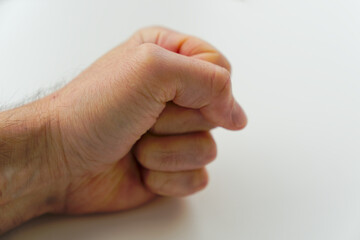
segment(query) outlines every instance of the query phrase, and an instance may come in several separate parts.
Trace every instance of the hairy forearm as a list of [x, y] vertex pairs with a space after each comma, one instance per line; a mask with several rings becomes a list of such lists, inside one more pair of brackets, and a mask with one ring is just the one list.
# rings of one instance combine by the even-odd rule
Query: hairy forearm
[[64, 177], [64, 166], [60, 165], [56, 158], [55, 149], [59, 149], [58, 142], [53, 140], [56, 128], [52, 125], [57, 123], [49, 113], [49, 107], [36, 102], [25, 106], [0, 113], [0, 234], [14, 227], [31, 218], [50, 212], [59, 207], [59, 191], [62, 185], [60, 183]]

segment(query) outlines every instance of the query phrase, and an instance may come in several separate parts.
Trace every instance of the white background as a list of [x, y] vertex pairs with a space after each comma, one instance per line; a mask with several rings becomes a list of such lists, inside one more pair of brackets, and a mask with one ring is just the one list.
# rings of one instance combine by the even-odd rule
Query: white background
[[231, 132], [219, 129], [214, 131], [219, 151], [218, 159], [209, 166], [211, 180], [208, 189], [187, 199], [163, 199], [135, 210], [119, 213], [78, 217], [45, 217], [29, 222], [6, 235], [2, 239], [127, 239], [173, 239], [216, 240], [220, 239], [261, 240], [360, 240], [360, 1], [356, 0], [125, 0], [120, 1], [58, 0], [0, 0], [0, 103], [4, 105], [21, 100], [42, 88], [46, 88], [64, 80], [69, 81], [98, 57], [124, 40], [140, 27], [151, 25], [162, 25], [206, 39], [222, 51], [232, 61], [234, 93], [248, 114], [250, 125], [242, 132]]

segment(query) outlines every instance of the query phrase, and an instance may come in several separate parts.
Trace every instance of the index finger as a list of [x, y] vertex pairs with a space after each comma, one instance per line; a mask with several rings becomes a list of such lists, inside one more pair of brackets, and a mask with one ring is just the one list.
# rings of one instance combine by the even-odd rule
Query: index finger
[[231, 66], [229, 62], [223, 54], [213, 46], [207, 42], [203, 40], [193, 36], [177, 32], [173, 30], [162, 27], [150, 27], [139, 30], [133, 37], [137, 38], [138, 44], [147, 43], [153, 43], [157, 45], [170, 51], [201, 60], [216, 64], [226, 69], [231, 73]]

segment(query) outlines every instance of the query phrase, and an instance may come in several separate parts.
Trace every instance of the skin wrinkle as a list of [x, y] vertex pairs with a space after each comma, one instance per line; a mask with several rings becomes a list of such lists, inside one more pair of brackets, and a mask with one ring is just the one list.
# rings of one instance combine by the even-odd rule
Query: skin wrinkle
[[182, 158], [179, 156], [174, 156], [174, 154], [170, 152], [157, 152], [153, 155], [152, 159], [158, 159], [158, 168], [161, 169], [168, 169], [166, 168], [170, 165], [177, 165], [179, 161], [181, 161]]
[[[159, 100], [149, 89], [149, 87], [145, 86], [144, 86], [146, 94], [143, 90], [139, 90], [138, 88], [133, 88], [132, 91], [133, 91], [137, 94], [138, 94], [142, 97], [143, 101], [147, 103], [152, 102], [151, 100], [155, 100], [158, 103], [160, 111], [162, 112], [162, 111], [165, 107], [165, 103]], [[160, 115], [156, 115], [152, 113], [154, 112], [157, 112], [159, 110], [155, 111], [151, 110], [147, 110], [147, 112], [146, 112], [151, 118], [156, 120], [159, 116]], [[134, 102], [136, 105], [137, 106], [133, 109], [140, 108], [144, 108], [144, 104], [142, 101], [134, 101]], [[150, 109], [151, 107], [145, 107], [145, 108]], [[145, 104], [145, 106], [147, 106], [147, 104]]]
[[[58, 144], [58, 146], [53, 146], [57, 149], [59, 149], [58, 153], [52, 153], [53, 156], [59, 155], [59, 159], [63, 159], [63, 161], [64, 165], [61, 166], [61, 168], [59, 164], [58, 169], [59, 173], [60, 171], [68, 173], [68, 175], [64, 174], [64, 178], [70, 178], [68, 177], [72, 175], [72, 170], [70, 167], [65, 151], [63, 147], [63, 143], [62, 134], [59, 128], [59, 121], [57, 120], [52, 120], [52, 123], [55, 123], [55, 130], [51, 136], [51, 142], [53, 143], [57, 142]], [[54, 135], [56, 134], [59, 136], [58, 141], [55, 140], [55, 136]], [[56, 202], [52, 200], [51, 203], [55, 203]], [[61, 209], [62, 207], [60, 206], [59, 208]], [[62, 201], [57, 201], [60, 202]]]
[[[60, 105], [57, 111], [57, 115], [62, 114], [62, 119], [63, 120], [57, 120], [57, 128], [56, 128], [61, 140], [60, 147], [64, 153], [64, 156], [66, 156], [65, 151], [68, 151], [78, 159], [81, 159], [81, 155], [79, 152], [80, 148], [79, 147], [75, 148], [75, 144], [67, 144], [65, 148], [64, 142], [65, 143], [66, 142], [71, 143], [72, 140], [68, 138], [65, 139], [65, 138], [62, 133], [67, 131], [66, 127], [63, 126], [67, 126], [73, 121], [70, 121], [70, 116], [67, 115], [62, 113], [67, 113], [69, 106], [64, 105]], [[76, 110], [72, 112], [72, 116], [71, 117], [74, 119], [80, 119], [81, 115], [80, 115], [79, 111]], [[83, 122], [82, 121], [79, 122], [81, 125], [83, 129], [85, 127]], [[87, 137], [86, 137], [82, 139], [83, 143], [87, 141]], [[81, 129], [79, 125], [78, 124], [77, 129]], [[70, 92], [70, 94], [75, 94], [74, 92]], [[64, 158], [67, 159], [67, 157]], [[70, 167], [67, 168], [70, 169]], [[65, 118], [63, 117], [66, 116]]]
[[[159, 181], [158, 179], [157, 183], [158, 182], [160, 181], [161, 184], [155, 189], [157, 191], [160, 193], [162, 192], [162, 190], [166, 189], [166, 188], [169, 184], [171, 187], [171, 182], [173, 182], [173, 179], [169, 178], [167, 178], [164, 182], [162, 179], [162, 184], [160, 179]], [[154, 182], [156, 182], [155, 179]]]
[[189, 39], [189, 37], [183, 37], [185, 38], [180, 41], [176, 52], [180, 54], [182, 51], [183, 53], [182, 49], [184, 45]]
[[156, 35], [155, 40], [155, 44], [158, 45], [159, 43], [160, 37], [161, 39], [162, 31], [159, 31]]
[[[143, 99], [141, 99], [144, 101], [138, 101], [138, 107], [144, 108], [144, 103], [151, 103], [153, 99], [154, 100], [160, 105], [164, 108], [164, 103], [165, 102], [160, 99], [165, 99], [167, 97], [160, 97], [155, 96], [152, 89], [157, 89], [162, 91], [162, 93], [158, 95], [163, 96], [169, 95], [161, 88], [163, 87], [159, 86], [156, 86], [157, 82], [157, 80], [153, 79], [155, 75], [154, 76], [154, 72], [152, 68], [150, 68], [149, 73], [145, 74], [147, 78], [152, 80], [148, 81], [147, 80], [147, 84], [142, 85], [140, 89], [138, 86], [139, 83], [133, 83], [130, 81], [125, 81], [126, 84], [119, 87], [121, 88], [125, 88], [129, 90], [130, 91], [135, 93], [135, 97], [138, 93]], [[133, 65], [125, 63], [127, 68], [129, 68], [131, 71], [135, 76], [135, 78], [144, 78], [142, 73], [138, 70], [139, 67], [135, 68]], [[135, 65], [139, 66], [143, 65], [143, 61], [138, 58], [141, 58], [141, 56], [134, 60], [138, 63]], [[154, 115], [150, 116], [155, 119], [159, 116]], [[151, 113], [157, 111], [149, 111], [149, 114], [153, 114]]]
[[60, 126], [60, 121], [56, 121], [56, 125], [58, 125], [54, 128], [57, 129], [57, 133], [59, 137], [59, 141], [58, 142], [60, 151], [61, 157], [64, 161], [66, 167], [66, 171], [69, 172], [70, 176], [72, 175], [72, 170], [70, 166], [69, 161], [67, 157], [65, 152], [64, 145], [63, 141], [64, 141], [62, 134], [62, 132]]
[[[184, 159], [195, 159], [193, 158], [197, 155], [195, 154], [185, 154], [182, 152], [180, 153], [174, 150], [175, 151], [168, 151], [164, 150], [164, 151], [156, 153], [154, 158], [152, 159], [159, 159], [159, 168], [162, 169], [167, 169], [167, 166], [172, 166], [173, 169], [177, 169], [178, 166], [184, 166]], [[158, 158], [156, 158], [156, 155], [158, 155]]]
[[[64, 148], [64, 142], [68, 142], [65, 149], [70, 150], [71, 155], [75, 155], [80, 161], [79, 167], [88, 165], [87, 161], [93, 161], [94, 157], [91, 153], [84, 150], [88, 148], [92, 149], [96, 148], [98, 144], [94, 144], [94, 141], [89, 141], [93, 139], [95, 135], [96, 142], [102, 142], [102, 138], [98, 132], [97, 129], [98, 124], [95, 124], [101, 119], [101, 115], [99, 110], [95, 105], [95, 109], [93, 106], [88, 106], [86, 113], [78, 110], [73, 111], [75, 120], [78, 119], [79, 121], [75, 121], [79, 124], [81, 124], [81, 128], [78, 124], [77, 128], [80, 130], [76, 131], [84, 135], [81, 141], [83, 143], [79, 149], [79, 146], [75, 149], [76, 143], [72, 143], [72, 139], [66, 139], [62, 138], [62, 148]], [[67, 123], [62, 124], [59, 120], [60, 132], [66, 132], [67, 130], [61, 127]], [[87, 115], [87, 121], [91, 122], [81, 121]], [[69, 119], [68, 122], [75, 122], [74, 119]], [[84, 102], [83, 104], [88, 105], [86, 100], [82, 99]], [[90, 125], [96, 127], [92, 127], [90, 131], [89, 129]], [[98, 94], [98, 92], [94, 92], [94, 94]]]

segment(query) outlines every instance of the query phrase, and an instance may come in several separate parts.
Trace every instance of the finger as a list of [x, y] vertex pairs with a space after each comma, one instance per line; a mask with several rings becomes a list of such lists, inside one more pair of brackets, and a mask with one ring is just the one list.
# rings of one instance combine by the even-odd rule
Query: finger
[[196, 37], [184, 34], [162, 27], [149, 27], [142, 29], [133, 36], [138, 39], [138, 44], [147, 43], [153, 43], [162, 47], [170, 51], [178, 53], [182, 55], [188, 56], [210, 62], [225, 68], [231, 73], [231, 66], [229, 62], [223, 54], [212, 45]]
[[[188, 108], [199, 109], [203, 116], [214, 125], [234, 130], [242, 129], [246, 124], [246, 118], [245, 114], [232, 95], [231, 87], [230, 74], [225, 68], [203, 61], [174, 53], [166, 50], [154, 44], [143, 44], [138, 47], [138, 59], [142, 58], [141, 61], [147, 64], [147, 78], [141, 78], [140, 85], [136, 88], [150, 90], [147, 94], [152, 96], [158, 102], [165, 103], [171, 101], [180, 106]], [[149, 80], [149, 76], [154, 77]]]
[[214, 160], [216, 156], [216, 144], [209, 132], [200, 132], [174, 136], [156, 136], [149, 134], [144, 135], [135, 146], [133, 151], [136, 158], [141, 165], [146, 168], [151, 170], [173, 172], [199, 169]]
[[208, 176], [206, 171], [203, 167], [203, 169], [192, 171], [178, 172], [174, 173], [154, 171], [145, 169], [142, 170], [142, 175], [145, 186], [152, 192], [159, 195], [165, 196], [180, 197], [189, 195], [199, 191], [206, 187], [208, 180]]
[[165, 135], [186, 133], [193, 132], [203, 131], [207, 131], [215, 127], [215, 126], [205, 119], [199, 110], [180, 107], [171, 102], [167, 103], [165, 108], [158, 118], [154, 126], [150, 130], [151, 133], [158, 135]]

